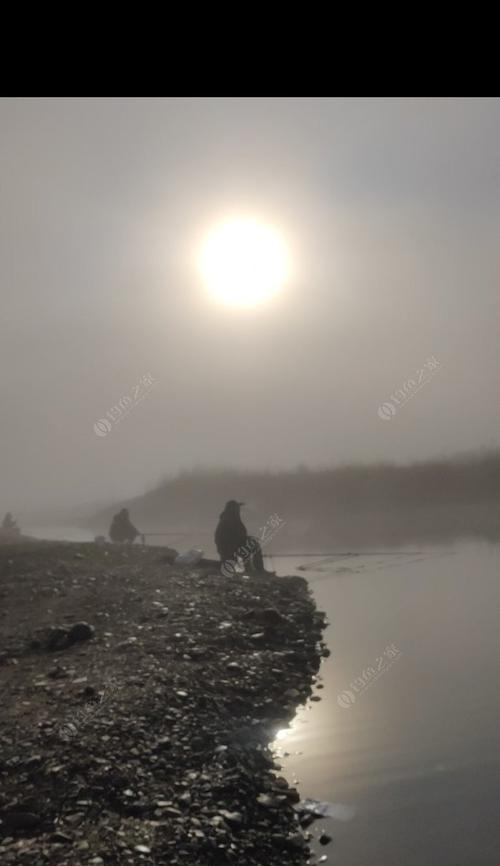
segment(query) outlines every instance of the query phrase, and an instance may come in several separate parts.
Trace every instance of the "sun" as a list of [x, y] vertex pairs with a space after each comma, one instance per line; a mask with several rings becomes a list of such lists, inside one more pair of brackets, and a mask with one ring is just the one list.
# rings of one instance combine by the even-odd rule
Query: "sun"
[[267, 301], [281, 289], [286, 281], [289, 269], [289, 258], [287, 249], [281, 234], [271, 226], [252, 218], [233, 218], [219, 224], [210, 231], [202, 244], [199, 260], [199, 267], [203, 281], [213, 298], [228, 306], [237, 307], [255, 307]]

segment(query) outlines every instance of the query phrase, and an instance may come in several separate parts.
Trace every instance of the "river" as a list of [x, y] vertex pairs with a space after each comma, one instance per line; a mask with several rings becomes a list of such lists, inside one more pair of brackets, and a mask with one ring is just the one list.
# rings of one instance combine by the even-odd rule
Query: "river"
[[314, 559], [274, 559], [271, 566], [281, 573], [298, 573], [308, 578], [319, 608], [325, 610], [331, 623], [325, 635], [332, 655], [323, 662], [315, 695], [322, 701], [311, 701], [298, 712], [290, 728], [280, 731], [275, 744], [288, 779], [298, 782], [301, 796], [351, 808], [338, 813], [344, 820], [330, 818], [316, 822], [311, 828], [316, 838], [322, 830], [334, 838], [328, 846], [314, 845], [316, 853], [341, 866], [498, 866], [500, 862], [500, 739], [498, 686], [500, 590], [500, 547], [486, 544], [466, 544], [442, 548], [395, 550], [336, 556], [317, 563]]

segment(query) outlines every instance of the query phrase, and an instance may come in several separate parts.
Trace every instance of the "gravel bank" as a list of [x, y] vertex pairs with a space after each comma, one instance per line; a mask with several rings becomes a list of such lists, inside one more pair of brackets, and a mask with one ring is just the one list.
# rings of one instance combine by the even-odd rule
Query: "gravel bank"
[[0, 729], [0, 860], [1, 864], [55, 864], [143, 864], [147, 866], [237, 863], [241, 866], [267, 866], [305, 863], [308, 856], [307, 841], [299, 827], [295, 805], [300, 797], [280, 775], [268, 746], [276, 730], [290, 720], [298, 703], [309, 697], [320, 662], [323, 621], [302, 578], [224, 578], [212, 568], [180, 569], [170, 564], [169, 552], [161, 548], [99, 548], [91, 544], [44, 544], [0, 550], [0, 686], [2, 698]]

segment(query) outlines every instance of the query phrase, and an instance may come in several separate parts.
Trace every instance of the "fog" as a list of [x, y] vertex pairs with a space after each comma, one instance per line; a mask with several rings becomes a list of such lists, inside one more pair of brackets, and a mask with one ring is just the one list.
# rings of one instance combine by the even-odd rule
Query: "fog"
[[[487, 98], [53, 98], [3, 99], [0, 104], [0, 233], [2, 442], [0, 476], [4, 511], [113, 502], [140, 495], [183, 468], [223, 466], [261, 471], [391, 461], [402, 463], [497, 445], [500, 408], [494, 389], [500, 359], [498, 269], [500, 113], [498, 100]], [[248, 213], [278, 226], [286, 239], [292, 262], [290, 279], [279, 294], [255, 309], [235, 309], [216, 304], [203, 287], [195, 263], [201, 235], [223, 216]], [[422, 386], [408, 399], [392, 399], [410, 379]], [[126, 395], [131, 401], [126, 412], [113, 417], [112, 408]], [[430, 357], [436, 361], [432, 376], [420, 378]], [[377, 410], [388, 401], [396, 409], [390, 418]]]
[[[262, 473], [249, 471], [199, 471], [185, 472], [160, 484], [147, 494], [127, 501], [140, 532], [147, 536], [147, 543], [169, 543], [177, 547], [200, 544], [214, 554], [213, 531], [219, 505], [234, 496], [245, 497], [243, 515], [251, 530], [261, 538], [269, 557], [284, 551], [296, 553], [369, 548], [385, 545], [449, 542], [465, 538], [500, 541], [500, 452], [439, 461], [428, 461], [400, 467], [388, 464], [343, 467], [331, 470], [299, 470]], [[115, 505], [82, 516], [82, 525], [99, 533], [108, 531]], [[279, 524], [279, 531], [268, 531], [273, 522]]]

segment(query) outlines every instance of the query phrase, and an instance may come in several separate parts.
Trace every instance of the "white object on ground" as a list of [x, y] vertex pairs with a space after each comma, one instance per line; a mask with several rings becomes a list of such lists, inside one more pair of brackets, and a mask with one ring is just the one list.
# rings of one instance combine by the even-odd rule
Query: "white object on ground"
[[173, 563], [183, 565], [195, 565], [203, 558], [204, 550], [192, 548], [186, 552], [179, 554], [175, 559]]

